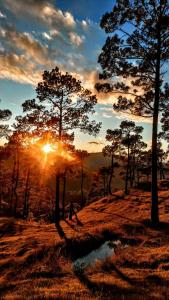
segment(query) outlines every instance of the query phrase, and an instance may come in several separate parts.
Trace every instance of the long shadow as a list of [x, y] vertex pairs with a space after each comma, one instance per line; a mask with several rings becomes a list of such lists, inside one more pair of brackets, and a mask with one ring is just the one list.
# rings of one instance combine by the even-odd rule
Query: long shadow
[[165, 232], [163, 233], [168, 233], [169, 231], [169, 222], [166, 222], [162, 221], [158, 223], [160, 224], [154, 225], [152, 224], [151, 220], [147, 220], [149, 219], [145, 220], [144, 219], [143, 224], [152, 229], [154, 229], [158, 231]]
[[65, 240], [65, 244], [62, 246], [60, 250], [62, 254], [71, 258], [72, 260], [74, 257], [75, 252], [76, 254], [77, 242], [72, 239], [67, 237], [63, 229], [60, 224], [55, 224], [57, 230], [60, 237], [61, 238]]
[[64, 231], [59, 223], [58, 223], [56, 224], [55, 225], [55, 226], [60, 237], [61, 238], [65, 240], [67, 243], [69, 240], [66, 235]]
[[67, 225], [72, 229], [75, 231], [76, 231], [78, 230], [74, 227], [76, 226], [74, 225], [69, 222], [67, 221], [69, 220], [64, 220]]
[[[89, 279], [84, 273], [85, 272], [80, 272], [75, 270], [74, 273], [82, 284], [84, 285], [95, 295], [101, 294], [104, 298], [101, 299], [124, 299], [124, 296], [130, 295], [129, 296], [135, 295], [135, 299], [143, 299], [143, 294], [140, 289], [138, 289], [135, 287], [125, 288], [116, 286], [115, 284], [109, 284], [105, 282], [94, 282]], [[124, 275], [123, 273], [123, 277], [124, 279]], [[125, 278], [126, 280], [126, 275]], [[118, 296], [117, 298], [115, 297]]]
[[116, 264], [111, 263], [107, 266], [108, 265], [103, 266], [103, 271], [108, 272], [113, 271], [111, 270], [115, 271], [120, 278], [125, 281], [131, 285], [137, 285], [137, 282], [134, 280], [130, 278], [121, 271], [114, 265]]
[[141, 222], [134, 220], [124, 216], [120, 215], [116, 213], [111, 213], [103, 211], [104, 212], [100, 211], [96, 210], [98, 209], [93, 208], [91, 209], [97, 212], [107, 214], [107, 215], [116, 216], [126, 220], [129, 221], [139, 224], [141, 224]]
[[35, 272], [29, 275], [28, 278], [32, 279], [43, 278], [47, 279], [58, 278], [62, 278], [66, 275], [63, 273], [64, 274], [57, 272], [59, 273], [54, 273], [46, 271], [43, 271], [39, 272]]
[[[0, 286], [0, 293], [1, 297], [4, 296], [5, 296], [6, 292], [9, 292], [10, 289], [11, 293], [15, 288], [16, 286], [13, 284], [9, 284], [5, 286]], [[3, 298], [0, 298], [0, 299], [4, 299]]]

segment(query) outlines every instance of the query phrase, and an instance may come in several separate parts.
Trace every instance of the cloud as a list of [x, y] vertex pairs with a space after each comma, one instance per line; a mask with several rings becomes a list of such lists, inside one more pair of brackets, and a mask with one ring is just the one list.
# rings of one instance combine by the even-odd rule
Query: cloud
[[[106, 118], [110, 118], [112, 117], [116, 118], [120, 120], [124, 120], [129, 119], [137, 123], [143, 123], [152, 124], [152, 118], [149, 118], [140, 116], [136, 116], [129, 113], [123, 112], [117, 112], [113, 109], [113, 105], [111, 106], [98, 107], [100, 108], [98, 109], [102, 112], [102, 116]], [[103, 103], [105, 104], [103, 105], [109, 105], [107, 104]]]
[[[109, 93], [98, 93], [96, 89], [95, 90], [95, 85], [98, 81], [99, 83], [99, 70], [93, 70], [85, 68], [82, 69], [78, 71], [77, 77], [83, 82], [84, 82], [84, 86], [88, 89], [90, 89], [96, 96], [98, 100], [98, 103], [107, 104], [112, 104], [116, 102], [117, 100], [117, 95], [113, 95]], [[92, 68], [93, 63], [88, 62], [88, 65], [91, 65]], [[93, 66], [94, 69], [97, 66]]]
[[81, 23], [83, 28], [86, 29], [88, 28], [88, 24], [86, 20], [82, 20], [82, 22]]
[[136, 116], [128, 113], [118, 112], [119, 113], [114, 113], [116, 118], [121, 120], [126, 119], [130, 119], [130, 120], [135, 122], [138, 123], [143, 123], [152, 124], [152, 120], [151, 116], [149, 119], [148, 117]]
[[99, 145], [105, 144], [101, 142], [91, 141], [89, 142], [88, 143], [88, 144]]
[[0, 18], [6, 18], [6, 14], [5, 16], [0, 10]]
[[[7, 14], [10, 12], [8, 20], [8, 24], [4, 19], [4, 23], [1, 27], [0, 37], [1, 39], [0, 49], [5, 51], [7, 55], [17, 54], [18, 58], [21, 54], [29, 61], [34, 64], [33, 69], [37, 71], [39, 70], [52, 68], [57, 65], [63, 71], [67, 71], [78, 77], [81, 80], [85, 87], [91, 89], [92, 92], [98, 96], [98, 102], [108, 102], [109, 96], [107, 95], [98, 94], [94, 87], [95, 84], [98, 80], [98, 71], [93, 71], [96, 67], [95, 49], [88, 49], [88, 41], [92, 41], [92, 45], [99, 45], [94, 41], [99, 39], [100, 30], [98, 25], [88, 20], [75, 20], [74, 16], [69, 12], [62, 11], [54, 6], [55, 1], [49, 0], [29, 0], [25, 1], [21, 0], [4, 0], [2, 6]], [[16, 26], [19, 18], [24, 20], [24, 24], [36, 24], [35, 28], [30, 32], [19, 32], [20, 25], [15, 28], [14, 24], [10, 24], [10, 21], [16, 16]], [[20, 73], [25, 72], [25, 65], [20, 64], [17, 68], [21, 68]], [[11, 75], [11, 78], [18, 78]], [[14, 16], [10, 19], [11, 14]]]
[[25, 32], [23, 33], [15, 31], [14, 29], [8, 26], [7, 27], [3, 26], [5, 27], [1, 27], [0, 34], [1, 39], [4, 44], [8, 50], [9, 51], [10, 49], [12, 53], [16, 52], [18, 49], [19, 53], [21, 51], [29, 58], [27, 59], [32, 58], [33, 60], [39, 64], [49, 64], [48, 53], [48, 48], [40, 43], [39, 41], [33, 38], [30, 34]]
[[[24, 55], [9, 54], [2, 52], [0, 52], [0, 66], [1, 64], [0, 73], [0, 78], [3, 79], [11, 79], [18, 82], [23, 83], [28, 83], [34, 85], [41, 79], [41, 72], [40, 70], [36, 70], [34, 69], [34, 65], [29, 62], [28, 61], [24, 56]], [[25, 67], [23, 68], [20, 66], [24, 65]]]
[[47, 32], [43, 32], [42, 35], [45, 39], [50, 40], [48, 41], [52, 40], [52, 38]]
[[77, 33], [71, 32], [69, 33], [70, 39], [70, 40], [74, 45], [79, 46], [83, 43], [84, 39], [84, 37], [79, 36]]
[[46, 3], [42, 9], [42, 12], [39, 18], [39, 19], [45, 23], [49, 26], [53, 28], [57, 27], [57, 25], [60, 29], [61, 27], [72, 28], [74, 27], [76, 23], [72, 14], [68, 12], [63, 13], [61, 10], [57, 9], [53, 6]]
[[111, 107], [100, 107], [101, 112], [102, 110], [105, 111], [109, 112], [113, 112], [113, 106]]
[[41, 14], [43, 10], [46, 5], [50, 5], [49, 6], [53, 4], [53, 1], [47, 0], [49, 1], [43, 0], [29, 0], [25, 1], [19, 0], [3, 0], [3, 5], [15, 15], [18, 17], [23, 18], [25, 18], [25, 16], [38, 17], [38, 19], [41, 18]]
[[79, 47], [84, 42], [84, 36], [80, 32], [84, 26], [85, 25], [81, 23], [76, 21], [71, 13], [67, 11], [63, 11], [54, 6], [54, 1], [38, 0], [39, 1], [29, 0], [25, 1], [25, 3], [21, 0], [4, 0], [3, 4], [6, 8], [8, 10], [15, 16], [16, 16], [17, 20], [23, 18], [25, 23], [32, 20], [32, 24], [36, 22], [40, 27], [45, 26], [46, 30], [43, 31], [42, 36], [44, 40], [51, 41], [53, 38], [53, 48], [61, 49], [63, 53], [69, 52], [69, 49], [75, 46]]
[[63, 12], [59, 9], [57, 9], [54, 5], [54, 1], [36, 0], [37, 1], [31, 0], [24, 1], [22, 0], [4, 0], [4, 6], [14, 14], [17, 18], [21, 18], [26, 19], [24, 18], [34, 19], [34, 21], [38, 21], [42, 23], [48, 27], [52, 30], [53, 28], [53, 30], [57, 28], [60, 32], [65, 32], [65, 30], [69, 31], [73, 28], [74, 28], [76, 24], [75, 20], [73, 16], [70, 12]]
[[84, 73], [84, 66], [90, 65], [90, 69], [96, 65], [91, 61], [89, 60], [82, 46], [86, 39], [85, 35], [90, 33], [91, 25], [88, 21], [81, 21], [75, 20], [74, 16], [69, 12], [62, 11], [54, 6], [54, 1], [46, 0], [28, 0], [24, 2], [21, 0], [3, 0], [3, 6], [8, 15], [10, 10], [10, 17], [12, 13], [16, 18], [16, 25], [19, 18], [24, 19], [24, 23], [32, 24], [36, 24], [35, 30], [33, 29], [31, 33], [18, 31], [19, 26], [15, 28], [14, 24], [10, 24], [10, 20], [2, 25], [0, 36], [2, 39], [0, 47], [8, 53], [19, 55], [22, 54], [35, 63], [35, 70], [44, 65], [44, 69], [56, 66], [60, 66], [62, 71], [67, 71], [73, 73], [78, 73], [82, 74], [82, 78], [84, 77], [82, 73]]
[[103, 113], [103, 117], [106, 118], [112, 118], [112, 115], [106, 114], [108, 113]]
[[53, 29], [48, 32], [50, 32], [50, 36], [53, 38], [58, 37], [60, 34], [58, 30], [54, 29]]

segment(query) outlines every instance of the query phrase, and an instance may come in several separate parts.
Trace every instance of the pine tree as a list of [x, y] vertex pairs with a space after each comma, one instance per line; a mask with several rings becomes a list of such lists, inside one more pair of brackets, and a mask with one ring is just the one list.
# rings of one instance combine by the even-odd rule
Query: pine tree
[[10, 131], [9, 129], [9, 125], [3, 124], [4, 121], [8, 121], [11, 117], [12, 114], [10, 110], [6, 109], [4, 110], [0, 109], [0, 123], [1, 121], [0, 128], [0, 138], [5, 137], [7, 137]]
[[141, 142], [142, 137], [140, 134], [142, 133], [143, 129], [143, 127], [141, 126], [136, 126], [134, 122], [132, 121], [122, 121], [120, 125], [120, 128], [122, 133], [122, 137], [121, 141], [122, 145], [126, 147], [127, 151], [127, 163], [125, 181], [125, 192], [127, 195], [128, 191], [128, 183], [130, 179], [130, 185], [132, 185], [131, 175], [132, 171], [132, 167], [134, 158], [135, 151], [134, 153], [135, 148], [137, 148], [139, 143]]
[[108, 186], [109, 192], [109, 194], [112, 194], [111, 186], [112, 184], [112, 180], [114, 172], [115, 162], [114, 163], [115, 157], [115, 156], [120, 154], [120, 153], [123, 149], [122, 144], [121, 146], [122, 132], [120, 129], [113, 129], [115, 130], [108, 129], [107, 132], [106, 136], [106, 140], [107, 142], [111, 142], [111, 145], [106, 145], [102, 150], [104, 156], [108, 156], [111, 157], [110, 173]]
[[[32, 100], [28, 100], [23, 103], [23, 110], [26, 115], [17, 117], [17, 123], [16, 128], [24, 130], [28, 134], [41, 137], [45, 134], [53, 138], [58, 144], [58, 153], [60, 153], [66, 144], [72, 143], [74, 138], [74, 130], [78, 129], [84, 133], [96, 135], [98, 134], [102, 123], [98, 123], [89, 119], [89, 114], [94, 114], [94, 107], [97, 102], [96, 96], [92, 94], [89, 90], [83, 88], [81, 82], [68, 73], [61, 73], [58, 67], [57, 67], [51, 71], [44, 71], [42, 82], [38, 83], [36, 90], [37, 98]], [[58, 223], [60, 218], [60, 184], [61, 172], [57, 171], [56, 174], [56, 186], [55, 209], [55, 222]]]
[[112, 83], [97, 84], [96, 88], [100, 91], [111, 92], [118, 96], [118, 102], [113, 107], [118, 111], [122, 111], [129, 112], [138, 116], [152, 117], [153, 121], [152, 132], [152, 196], [151, 219], [153, 224], [157, 225], [159, 221], [158, 200], [157, 177], [157, 146], [158, 126], [159, 112], [165, 109], [168, 98], [169, 87], [165, 83], [167, 70], [166, 65], [169, 58], [169, 5], [167, 0], [153, 0], [145, 1], [139, 0], [136, 2], [128, 0], [117, 0], [113, 8], [112, 12], [106, 14], [102, 17], [101, 26], [107, 33], [112, 34], [107, 39], [105, 44], [99, 57], [99, 62], [104, 72], [100, 76], [101, 79], [114, 79]]
[[76, 154], [80, 163], [81, 173], [81, 201], [80, 205], [81, 209], [85, 206], [85, 202], [86, 200], [84, 198], [84, 179], [85, 175], [84, 170], [84, 164], [85, 158], [89, 155], [87, 151], [85, 150], [76, 150]]

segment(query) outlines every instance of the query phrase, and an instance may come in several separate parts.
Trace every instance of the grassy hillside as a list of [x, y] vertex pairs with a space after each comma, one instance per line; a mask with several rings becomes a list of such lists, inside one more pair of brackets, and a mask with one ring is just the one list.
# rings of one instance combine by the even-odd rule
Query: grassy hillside
[[[160, 192], [160, 203], [161, 225], [157, 228], [152, 228], [148, 220], [150, 213], [150, 194], [133, 191], [132, 194], [124, 197], [122, 192], [99, 200], [79, 212], [77, 220], [62, 222], [56, 231], [55, 226], [17, 220], [10, 218], [0, 218], [0, 230], [1, 234], [0, 247], [0, 263], [1, 267], [0, 288], [1, 299], [166, 299], [169, 292], [169, 225], [168, 221], [169, 203], [169, 196], [168, 191]], [[89, 268], [82, 272], [76, 272], [72, 266], [72, 260], [88, 253], [99, 246], [104, 241], [117, 237], [129, 245], [126, 249], [117, 249], [116, 255]]]

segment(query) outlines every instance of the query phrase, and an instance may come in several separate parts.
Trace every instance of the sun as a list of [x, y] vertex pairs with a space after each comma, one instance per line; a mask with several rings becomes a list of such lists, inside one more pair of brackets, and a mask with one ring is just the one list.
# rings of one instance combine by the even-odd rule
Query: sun
[[42, 149], [45, 153], [50, 153], [52, 150], [52, 148], [50, 144], [45, 144]]

